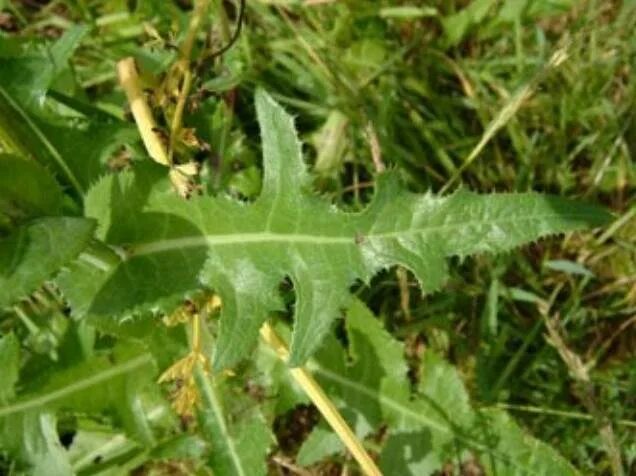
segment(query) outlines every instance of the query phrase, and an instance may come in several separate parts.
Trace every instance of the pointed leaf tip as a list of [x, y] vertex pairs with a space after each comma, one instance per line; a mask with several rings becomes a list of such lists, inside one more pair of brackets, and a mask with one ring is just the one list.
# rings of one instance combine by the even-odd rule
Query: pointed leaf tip
[[309, 178], [302, 158], [301, 145], [296, 133], [293, 118], [267, 93], [260, 88], [256, 93], [255, 100], [257, 115], [261, 133], [263, 157], [263, 186], [260, 198], [261, 201], [276, 201], [282, 199], [287, 202], [297, 200], [300, 195], [303, 184], [307, 182]]

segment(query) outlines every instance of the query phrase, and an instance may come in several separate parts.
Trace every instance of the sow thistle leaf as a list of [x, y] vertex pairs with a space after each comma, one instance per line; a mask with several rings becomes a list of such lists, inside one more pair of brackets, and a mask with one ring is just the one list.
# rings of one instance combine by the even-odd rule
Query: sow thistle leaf
[[[121, 146], [138, 140], [134, 127], [89, 104], [68, 96], [78, 90], [69, 63], [71, 56], [90, 29], [83, 24], [71, 28], [53, 44], [37, 45], [27, 44], [23, 53], [4, 56], [0, 50], [0, 143], [7, 150], [27, 158], [32, 158], [54, 171], [64, 184], [70, 186], [79, 194], [83, 194], [95, 180], [107, 170], [107, 159]], [[60, 103], [67, 107], [60, 108]]]
[[42, 282], [52, 277], [60, 268], [76, 258], [85, 247], [92, 236], [94, 228], [94, 222], [88, 219], [65, 217], [51, 217], [38, 219], [28, 224], [18, 227], [7, 237], [0, 239], [0, 310], [35, 290]]
[[[5, 89], [0, 81], [0, 145], [6, 150], [19, 155], [25, 158], [34, 159], [43, 165], [54, 169], [65, 181], [78, 191], [83, 190], [76, 176], [55, 147], [43, 132], [32, 114], [9, 93]], [[4, 67], [0, 62], [0, 77], [4, 78]]]
[[9, 95], [28, 107], [42, 103], [48, 90], [58, 78], [65, 73], [70, 74], [68, 63], [73, 53], [83, 39], [89, 32], [89, 28], [85, 25], [77, 25], [68, 29], [59, 39], [52, 43], [23, 42], [23, 47], [19, 54], [11, 53], [6, 54], [0, 53], [0, 86], [4, 87]]
[[17, 467], [20, 470], [28, 468], [28, 472], [21, 473], [36, 476], [65, 476], [73, 473], [70, 464], [63, 448], [59, 441], [59, 437], [56, 428], [57, 420], [54, 415], [46, 413], [26, 413], [12, 420], [5, 426], [0, 419], [0, 448], [8, 452], [13, 457]]
[[[140, 408], [140, 389], [150, 382], [155, 373], [154, 358], [143, 349], [120, 346], [111, 352], [99, 354], [73, 367], [54, 372], [48, 381], [37, 389], [0, 401], [0, 446], [21, 464], [30, 468], [29, 474], [52, 476], [66, 476], [72, 473], [67, 453], [60, 444], [56, 428], [57, 413], [62, 409], [89, 414], [101, 414], [107, 412], [115, 416], [120, 425], [143, 441], [147, 432], [145, 418]], [[2, 364], [8, 366], [10, 374], [16, 374], [18, 368], [17, 345], [13, 357]], [[0, 355], [7, 357], [6, 347], [11, 347], [10, 338], [6, 337], [0, 341]]]
[[35, 158], [43, 164], [51, 166], [70, 184], [78, 190], [82, 190], [77, 177], [40, 128], [33, 112], [44, 113], [43, 105], [46, 93], [60, 75], [69, 70], [68, 61], [81, 40], [88, 32], [88, 28], [84, 26], [76, 26], [67, 31], [56, 43], [42, 46], [27, 44], [22, 52], [16, 55], [0, 55], [0, 141], [8, 150], [30, 158]]
[[82, 190], [85, 190], [109, 169], [108, 160], [125, 144], [134, 144], [137, 139], [137, 131], [128, 124], [115, 118], [105, 119], [101, 117], [87, 116], [81, 120], [75, 120], [71, 123], [63, 120], [58, 123], [38, 121], [39, 126], [43, 134], [48, 138], [78, 181]]
[[[388, 437], [381, 451], [380, 462], [383, 473], [388, 476], [425, 476], [439, 471], [449, 462], [458, 465], [471, 461], [484, 469], [486, 474], [509, 475], [574, 475], [578, 472], [553, 449], [532, 437], [516, 425], [505, 412], [494, 409], [473, 409], [459, 373], [442, 358], [431, 351], [426, 351], [422, 359], [420, 380], [414, 391], [407, 375], [403, 345], [392, 338], [365, 306], [355, 300], [346, 314], [346, 327], [349, 344], [348, 353], [333, 336], [329, 336], [325, 345], [310, 362], [309, 366], [330, 396], [340, 402], [344, 416], [348, 414], [350, 422], [361, 437], [388, 424], [386, 431]], [[330, 455], [343, 451], [342, 444], [333, 438], [333, 434], [318, 427], [304, 443], [297, 458], [300, 464], [312, 464]]]
[[609, 215], [597, 207], [577, 204], [562, 198], [532, 194], [477, 195], [464, 190], [447, 197], [411, 194], [401, 186], [394, 172], [379, 175], [375, 195], [368, 207], [360, 213], [345, 213], [309, 192], [309, 178], [291, 117], [264, 92], [256, 93], [256, 108], [262, 136], [264, 178], [261, 195], [252, 203], [244, 204], [226, 197], [198, 197], [186, 202], [171, 192], [161, 169], [145, 166], [131, 173], [107, 176], [88, 193], [86, 213], [98, 220], [101, 238], [120, 251], [100, 267], [80, 262], [59, 283], [76, 311], [106, 316], [123, 316], [147, 310], [167, 310], [194, 289], [202, 285], [215, 288], [225, 302], [214, 362], [215, 370], [233, 365], [253, 347], [260, 327], [272, 311], [280, 308], [277, 287], [286, 277], [291, 279], [296, 293], [295, 324], [292, 338], [290, 366], [300, 365], [319, 347], [333, 320], [350, 300], [349, 287], [358, 281], [366, 282], [380, 269], [399, 264], [412, 270], [424, 291], [437, 290], [447, 277], [445, 258], [481, 252], [500, 252], [547, 235], [605, 223]]
[[[29, 109], [7, 93], [0, 81], [0, 142], [6, 149], [26, 158], [34, 159], [55, 172], [60, 180], [78, 193], [82, 193], [108, 169], [108, 160], [116, 150], [125, 144], [134, 143], [137, 139], [135, 130], [131, 125], [112, 117], [88, 105], [76, 101], [73, 105], [82, 104], [81, 117], [61, 117], [35, 105]], [[3, 66], [0, 60], [0, 76], [2, 76]]]

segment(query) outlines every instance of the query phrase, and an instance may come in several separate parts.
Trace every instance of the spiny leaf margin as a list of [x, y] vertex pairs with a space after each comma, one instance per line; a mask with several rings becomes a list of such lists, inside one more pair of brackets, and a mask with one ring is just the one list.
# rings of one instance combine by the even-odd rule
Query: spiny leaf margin
[[411, 194], [401, 185], [395, 171], [378, 175], [376, 192], [370, 204], [360, 213], [346, 213], [308, 192], [308, 177], [292, 118], [264, 91], [256, 92], [256, 108], [261, 130], [264, 176], [262, 192], [254, 202], [246, 204], [225, 196], [201, 196], [185, 202], [169, 190], [164, 169], [149, 165], [138, 166], [134, 172], [104, 177], [88, 194], [86, 212], [100, 223], [100, 236], [115, 251], [100, 270], [86, 262], [72, 268], [59, 284], [77, 311], [106, 316], [128, 316], [147, 311], [166, 312], [201, 285], [214, 288], [225, 302], [213, 367], [218, 370], [235, 364], [252, 348], [261, 325], [281, 304], [276, 290], [285, 277], [292, 280], [296, 297], [290, 365], [299, 366], [318, 348], [331, 323], [350, 300], [349, 287], [358, 281], [367, 282], [379, 270], [399, 264], [413, 271], [424, 291], [437, 290], [447, 277], [446, 257], [485, 252], [501, 252], [548, 235], [605, 224], [609, 215], [599, 207], [578, 204], [563, 198], [532, 193], [520, 194], [480, 195], [461, 190], [447, 197]]

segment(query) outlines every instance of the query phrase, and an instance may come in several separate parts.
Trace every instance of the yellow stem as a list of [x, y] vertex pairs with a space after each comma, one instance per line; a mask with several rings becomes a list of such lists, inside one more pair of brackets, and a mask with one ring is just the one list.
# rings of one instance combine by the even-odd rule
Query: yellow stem
[[[308, 370], [303, 367], [289, 368], [292, 377], [303, 389], [357, 461], [366, 476], [381, 476], [381, 472], [360, 441], [329, 398]], [[269, 324], [265, 323], [260, 330], [261, 336], [266, 343], [275, 350], [277, 354], [283, 361], [287, 361], [289, 357], [289, 351], [285, 343]]]
[[157, 126], [153, 116], [144, 96], [140, 83], [134, 60], [131, 56], [122, 60], [117, 63], [117, 71], [120, 83], [125, 92], [134, 118], [143, 141], [148, 153], [153, 160], [163, 165], [169, 166], [170, 162], [167, 155], [160, 136], [157, 132]]
[[199, 313], [195, 312], [192, 317], [192, 342], [191, 346], [192, 348], [192, 352], [196, 354], [201, 354], [201, 340], [200, 336], [201, 320]]
[[192, 83], [192, 74], [190, 67], [192, 52], [196, 38], [209, 4], [209, 0], [199, 0], [196, 4], [188, 28], [184, 42], [180, 50], [181, 57], [175, 66], [176, 71], [182, 74], [181, 86], [174, 114], [171, 121], [168, 154], [169, 159], [172, 162], [177, 135], [180, 132], [186, 101], [190, 91]]
[[189, 62], [188, 65], [184, 71], [182, 84], [172, 120], [170, 130], [170, 137], [168, 155], [171, 161], [172, 161], [174, 153], [174, 147], [178, 134], [181, 129], [183, 114], [191, 86], [192, 80], [192, 74], [189, 68]]

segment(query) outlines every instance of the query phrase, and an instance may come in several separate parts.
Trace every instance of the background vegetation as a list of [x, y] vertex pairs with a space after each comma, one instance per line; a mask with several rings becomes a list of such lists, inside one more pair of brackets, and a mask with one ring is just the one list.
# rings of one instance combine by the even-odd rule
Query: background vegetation
[[[375, 170], [382, 166], [397, 168], [413, 191], [447, 192], [461, 186], [477, 191], [542, 191], [607, 205], [615, 214], [615, 221], [604, 230], [548, 239], [503, 257], [482, 256], [453, 263], [451, 281], [442, 292], [422, 296], [408, 271], [391, 269], [355, 291], [395, 338], [403, 342], [409, 368], [415, 382], [425, 349], [433, 349], [457, 367], [475, 406], [497, 406], [505, 409], [534, 436], [552, 445], [585, 474], [611, 474], [612, 459], [620, 458], [627, 474], [636, 470], [636, 302], [634, 159], [636, 152], [636, 1], [536, 0], [413, 1], [359, 0], [254, 1], [247, 2], [243, 27], [235, 45], [221, 56], [214, 53], [232, 38], [240, 6], [232, 2], [214, 2], [193, 50], [193, 90], [186, 107], [185, 126], [175, 147], [179, 160], [200, 162], [203, 188], [249, 199], [260, 191], [259, 137], [253, 106], [253, 90], [261, 85], [293, 114], [314, 173], [316, 189], [343, 208], [357, 209], [370, 198]], [[10, 92], [27, 103], [38, 103], [49, 89], [61, 109], [90, 104], [109, 117], [129, 118], [125, 97], [117, 84], [115, 63], [126, 55], [136, 56], [158, 118], [170, 116], [177, 101], [169, 71], [183, 42], [192, 7], [188, 1], [0, 0], [0, 86], [16, 74], [31, 78]], [[71, 362], [68, 340], [82, 346], [82, 323], [69, 322], [54, 294], [0, 315], [0, 330], [18, 335], [22, 347], [34, 356], [26, 373], [51, 362]], [[42, 125], [78, 162], [98, 150], [111, 169], [117, 170], [144, 155], [140, 145], [130, 144], [135, 129], [112, 127], [97, 120], [76, 126], [91, 137], [83, 142], [66, 129]], [[276, 442], [270, 453], [270, 471], [289, 471], [302, 440], [319, 418], [312, 406], [296, 406], [274, 419]], [[271, 401], [257, 375], [241, 368], [230, 384], [245, 404], [242, 412]], [[142, 453], [127, 467], [142, 474], [169, 470]], [[35, 58], [49, 55], [70, 60], [46, 72], [37, 61], [13, 62], [25, 56]], [[348, 461], [336, 456], [312, 468], [319, 474], [337, 474]], [[58, 423], [59, 435], [72, 441], [77, 414]], [[550, 336], [542, 315], [559, 321], [559, 329]], [[610, 427], [617, 447], [608, 452], [603, 435]], [[586, 383], [576, 372], [581, 361], [590, 375]], [[12, 461], [0, 458], [0, 473], [10, 471]], [[479, 469], [464, 467], [453, 469], [468, 475]], [[79, 186], [91, 185], [88, 171]]]

